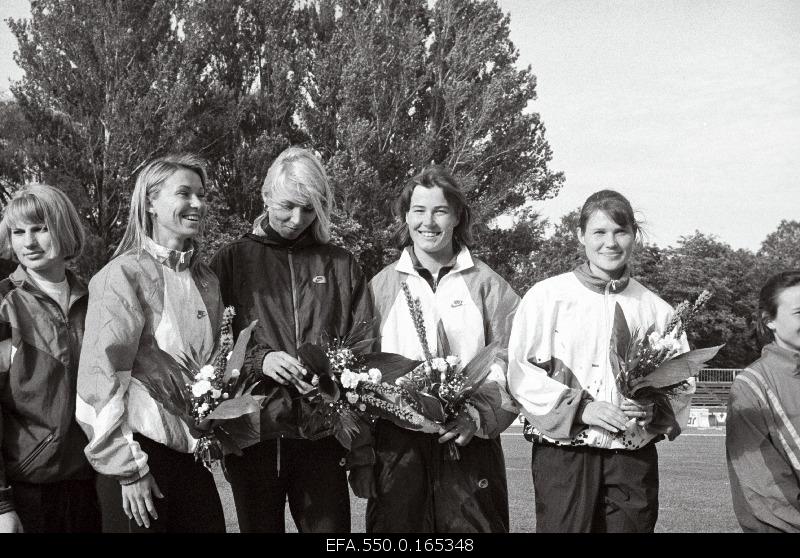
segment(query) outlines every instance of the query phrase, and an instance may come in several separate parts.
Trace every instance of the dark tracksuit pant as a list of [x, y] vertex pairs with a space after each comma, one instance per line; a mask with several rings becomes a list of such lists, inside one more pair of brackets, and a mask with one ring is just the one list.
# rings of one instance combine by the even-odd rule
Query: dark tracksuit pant
[[100, 511], [94, 478], [77, 480], [67, 480], [50, 483], [13, 483], [12, 487], [15, 509], [26, 533], [98, 533], [101, 529]]
[[285, 529], [285, 505], [288, 497], [290, 512], [300, 533], [350, 533], [350, 499], [344, 464], [345, 450], [334, 437], [329, 436], [316, 441], [286, 438], [264, 441], [244, 449], [242, 456], [228, 455], [225, 459], [236, 507], [240, 530], [244, 533], [283, 533]]
[[438, 436], [401, 429], [386, 421], [379, 419], [376, 434], [376, 462], [375, 471], [378, 497], [368, 500], [366, 519], [366, 532], [372, 533], [407, 532], [415, 533], [496, 532], [509, 532], [508, 494], [504, 458], [499, 437], [491, 439], [473, 438], [468, 445], [459, 448], [460, 460], [446, 459], [446, 445], [438, 443]]
[[134, 438], [148, 456], [148, 463], [151, 473], [164, 497], [154, 499], [158, 520], [150, 519], [150, 528], [139, 527], [133, 519], [127, 519], [122, 506], [121, 485], [116, 479], [99, 475], [97, 483], [102, 513], [103, 532], [206, 533], [225, 533], [225, 520], [222, 506], [213, 476], [192, 453], [182, 453], [135, 433]]
[[657, 450], [654, 441], [639, 450], [616, 450], [576, 446], [558, 446], [534, 441], [531, 464], [536, 504], [536, 532], [653, 532], [658, 516], [658, 492], [659, 486]]

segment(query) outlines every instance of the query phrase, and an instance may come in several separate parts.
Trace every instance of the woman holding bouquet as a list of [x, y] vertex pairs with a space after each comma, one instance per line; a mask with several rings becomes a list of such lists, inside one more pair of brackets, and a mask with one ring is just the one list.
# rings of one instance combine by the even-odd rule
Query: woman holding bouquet
[[[531, 463], [536, 504], [536, 532], [653, 532], [658, 514], [658, 467], [655, 443], [666, 434], [673, 440], [687, 420], [691, 387], [671, 401], [657, 407], [645, 401], [634, 401], [620, 397], [610, 361], [609, 348], [617, 303], [631, 329], [664, 328], [673, 313], [671, 306], [631, 277], [629, 264], [640, 230], [629, 201], [616, 191], [604, 190], [592, 194], [582, 207], [577, 235], [588, 260], [573, 271], [538, 282], [526, 293], [515, 316], [510, 340], [508, 380], [512, 396], [518, 401], [529, 424], [527, 437], [533, 442]], [[689, 350], [684, 336], [678, 351]]]
[[249, 425], [260, 433], [262, 441], [243, 449], [243, 456], [229, 455], [226, 460], [241, 532], [283, 532], [285, 528], [284, 512], [286, 499], [299, 532], [350, 532], [350, 503], [345, 468], [374, 462], [367, 425], [361, 433], [367, 437], [355, 441], [349, 455], [332, 435], [333, 429], [307, 433], [300, 423], [304, 408], [300, 395], [312, 390], [306, 370], [297, 357], [297, 349], [305, 343], [320, 343], [322, 336], [343, 338], [373, 315], [364, 276], [352, 253], [330, 244], [330, 213], [335, 200], [322, 164], [308, 149], [288, 148], [270, 166], [261, 191], [266, 211], [255, 220], [253, 231], [219, 250], [210, 264], [220, 279], [224, 304], [236, 307], [235, 334], [253, 320], [259, 320], [245, 366], [261, 371], [266, 378], [261, 385], [268, 398], [258, 423]]
[[800, 414], [800, 270], [789, 270], [769, 277], [760, 292], [759, 303], [760, 320], [757, 325], [758, 337], [768, 342], [762, 349], [761, 357], [737, 376], [731, 388], [726, 425], [726, 450], [734, 510], [744, 532], [800, 532]]
[[194, 355], [197, 363], [209, 362], [218, 335], [222, 309], [217, 278], [199, 259], [197, 241], [206, 213], [206, 171], [200, 159], [187, 155], [161, 157], [145, 165], [136, 179], [126, 231], [111, 261], [90, 282], [86, 328], [78, 375], [77, 418], [90, 440], [85, 452], [92, 466], [100, 473], [98, 484], [104, 532], [225, 532], [223, 511], [212, 475], [192, 456], [196, 442], [185, 422], [152, 397], [142, 382], [157, 361], [154, 356], [159, 349], [171, 355]]
[[[424, 169], [404, 187], [395, 205], [395, 215], [402, 221], [396, 237], [403, 251], [399, 260], [383, 269], [369, 284], [380, 320], [381, 350], [424, 361], [426, 355], [417, 333], [406, 293], [419, 301], [428, 347], [437, 347], [437, 332], [440, 323], [450, 344], [452, 354], [466, 364], [484, 347], [496, 341], [505, 348], [513, 314], [519, 299], [507, 282], [480, 260], [473, 258], [468, 247], [472, 240], [472, 216], [464, 194], [454, 176], [438, 165]], [[367, 507], [366, 532], [509, 532], [507, 484], [500, 435], [516, 418], [518, 410], [506, 392], [505, 360], [493, 363], [491, 373], [466, 405], [467, 410], [443, 426], [437, 435], [402, 429], [383, 419], [377, 422], [375, 479], [377, 488]], [[446, 445], [454, 441], [459, 447], [457, 461], [450, 456]], [[373, 472], [366, 469], [352, 474], [365, 476]]]

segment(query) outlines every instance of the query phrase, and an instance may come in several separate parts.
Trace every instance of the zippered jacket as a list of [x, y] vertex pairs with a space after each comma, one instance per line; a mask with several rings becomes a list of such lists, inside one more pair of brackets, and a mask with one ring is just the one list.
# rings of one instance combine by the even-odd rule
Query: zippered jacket
[[800, 352], [777, 346], [774, 342], [763, 347], [761, 358], [737, 375], [731, 388], [726, 421], [726, 451], [734, 511], [744, 532], [800, 532]]
[[132, 250], [113, 259], [90, 280], [87, 320], [78, 376], [77, 418], [90, 440], [85, 453], [91, 464], [100, 473], [117, 479], [126, 485], [145, 476], [149, 471], [147, 456], [132, 436], [136, 432], [179, 452], [192, 453], [197, 442], [182, 419], [168, 412], [161, 403], [152, 398], [140, 379], [146, 376], [153, 365], [153, 345], [174, 356], [196, 354], [201, 365], [210, 361], [219, 332], [222, 310], [218, 280], [205, 264], [193, 261], [194, 250], [183, 252], [166, 249], [147, 238], [141, 251]]
[[[319, 344], [326, 339], [345, 338], [361, 324], [372, 320], [372, 304], [368, 294], [365, 277], [352, 254], [338, 246], [317, 243], [309, 230], [293, 241], [285, 240], [265, 224], [266, 230], [260, 227], [220, 249], [211, 260], [211, 267], [219, 278], [224, 303], [235, 307], [234, 331], [235, 335], [254, 320], [258, 320], [244, 366], [261, 375], [262, 360], [270, 351], [282, 351], [296, 357], [298, 348], [306, 342]], [[260, 392], [269, 394], [260, 418], [254, 414], [244, 418], [263, 440], [284, 436], [296, 438], [302, 437], [297, 426], [303, 410], [299, 394], [264, 376]], [[348, 461], [350, 466], [373, 462], [371, 455], [359, 454], [354, 447]], [[279, 417], [273, 414], [273, 398], [292, 402], [285, 405]], [[303, 437], [316, 439], [333, 434], [330, 428]], [[280, 422], [281, 429], [273, 428]]]
[[472, 417], [478, 421], [477, 437], [496, 438], [517, 418], [519, 410], [507, 390], [505, 351], [509, 337], [513, 316], [520, 299], [507, 282], [482, 261], [472, 258], [468, 248], [462, 247], [451, 270], [440, 279], [434, 290], [415, 268], [409, 250], [404, 250], [397, 262], [386, 267], [371, 280], [370, 287], [380, 321], [380, 342], [382, 351], [396, 353], [412, 359], [424, 360], [424, 353], [412, 320], [402, 285], [406, 282], [413, 297], [420, 299], [428, 345], [433, 352], [437, 346], [437, 325], [441, 320], [448, 338], [451, 351], [465, 365], [485, 346], [497, 341], [503, 351], [484, 383], [470, 399], [478, 413]]
[[[609, 349], [616, 303], [620, 303], [630, 330], [644, 331], [652, 324], [660, 334], [673, 313], [671, 306], [635, 280], [625, 277], [621, 280], [607, 282], [591, 277], [585, 264], [576, 270], [537, 282], [524, 296], [515, 317], [509, 345], [509, 361], [508, 378], [511, 393], [521, 406], [523, 414], [533, 427], [533, 434], [553, 443], [615, 449], [638, 449], [661, 435], [633, 424], [623, 436], [614, 436], [603, 428], [584, 425], [577, 420], [584, 406], [591, 401], [604, 401], [619, 405], [622, 400], [617, 388], [610, 362]], [[675, 417], [675, 427], [669, 435], [673, 439], [688, 420], [689, 405], [694, 388], [693, 384], [670, 401]], [[682, 340], [684, 352], [689, 349], [685, 336]]]
[[66, 316], [58, 303], [45, 294], [31, 279], [20, 265], [8, 278], [0, 282], [0, 397], [0, 514], [13, 509], [10, 487], [16, 482], [46, 483], [75, 479], [91, 479], [94, 473], [82, 453], [87, 440], [74, 418], [77, 371], [87, 303], [86, 288], [77, 276], [67, 271], [70, 293], [68, 312]]

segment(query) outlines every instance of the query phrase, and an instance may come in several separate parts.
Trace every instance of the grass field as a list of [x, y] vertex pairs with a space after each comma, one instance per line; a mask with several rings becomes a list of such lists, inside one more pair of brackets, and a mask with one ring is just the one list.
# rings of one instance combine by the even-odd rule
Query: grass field
[[[724, 429], [719, 428], [689, 429], [673, 442], [658, 443], [660, 474], [660, 509], [656, 532], [740, 532], [733, 512], [725, 460]], [[512, 532], [535, 532], [534, 501], [530, 470], [530, 446], [521, 435], [521, 430], [515, 426], [505, 433], [502, 438], [506, 460]], [[217, 473], [216, 478], [224, 506], [228, 532], [239, 532], [229, 486], [221, 475]], [[351, 497], [353, 532], [364, 532], [364, 513], [366, 501]], [[296, 532], [287, 507], [286, 514], [286, 532]]]

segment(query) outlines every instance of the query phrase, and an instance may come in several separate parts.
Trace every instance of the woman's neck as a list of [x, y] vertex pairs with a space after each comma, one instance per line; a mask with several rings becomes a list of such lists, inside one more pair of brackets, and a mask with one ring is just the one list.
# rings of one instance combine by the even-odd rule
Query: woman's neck
[[38, 270], [27, 269], [28, 275], [35, 281], [44, 281], [50, 283], [60, 283], [64, 281], [66, 277], [65, 270], [66, 272], [66, 264], [63, 261], [59, 264], [55, 264], [44, 270], [36, 271]]
[[422, 266], [429, 271], [435, 277], [439, 274], [440, 269], [452, 261], [455, 252], [452, 246], [450, 249], [441, 251], [431, 254], [422, 250], [415, 249], [414, 253]]
[[589, 262], [589, 269], [592, 275], [593, 275], [599, 279], [607, 281], [615, 281], [620, 279], [624, 275], [627, 265], [621, 268], [610, 272], [599, 268], [595, 266], [592, 262]]
[[191, 242], [189, 238], [181, 238], [173, 236], [168, 236], [164, 235], [160, 236], [154, 230], [151, 240], [160, 246], [174, 251], [183, 252], [189, 250], [191, 247]]

